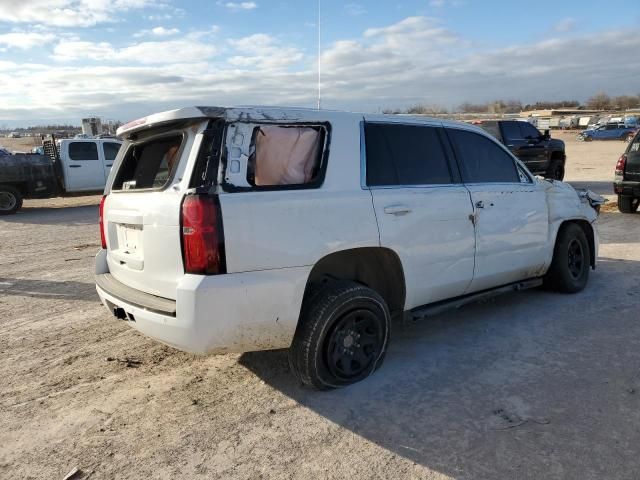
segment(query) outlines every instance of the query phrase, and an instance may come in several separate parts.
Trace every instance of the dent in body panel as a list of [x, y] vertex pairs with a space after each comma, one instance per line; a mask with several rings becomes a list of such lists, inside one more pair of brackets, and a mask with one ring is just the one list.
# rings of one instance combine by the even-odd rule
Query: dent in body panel
[[555, 242], [558, 232], [562, 223], [568, 220], [583, 220], [591, 224], [594, 230], [594, 239], [596, 254], [598, 247], [598, 237], [595, 222], [597, 218], [597, 213], [586, 198], [583, 200], [572, 186], [563, 182], [552, 180], [539, 180], [544, 186], [549, 216], [549, 239], [550, 251], [547, 259], [546, 266], [550, 266], [552, 259]]

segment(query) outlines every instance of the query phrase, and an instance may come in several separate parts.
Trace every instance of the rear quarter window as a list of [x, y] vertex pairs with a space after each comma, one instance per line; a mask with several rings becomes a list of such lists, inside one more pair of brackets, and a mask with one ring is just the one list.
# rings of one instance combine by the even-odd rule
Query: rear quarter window
[[322, 184], [326, 167], [328, 147], [329, 129], [327, 125], [294, 125], [235, 123], [228, 126], [225, 143], [224, 188], [229, 191], [240, 190], [259, 190], [282, 189], [315, 188]]
[[158, 138], [132, 145], [128, 148], [111, 190], [161, 189], [166, 186], [175, 172], [179, 161], [183, 139], [182, 133]]

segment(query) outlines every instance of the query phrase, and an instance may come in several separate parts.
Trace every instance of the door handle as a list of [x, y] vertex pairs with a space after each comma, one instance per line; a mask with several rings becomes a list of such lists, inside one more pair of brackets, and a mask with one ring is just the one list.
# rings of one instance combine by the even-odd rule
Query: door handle
[[394, 205], [390, 206], [384, 207], [384, 213], [399, 216], [404, 215], [411, 212], [411, 210], [408, 206], [404, 205]]
[[483, 209], [484, 207], [484, 202], [482, 201], [478, 201], [475, 203], [475, 207], [479, 209]]
[[110, 167], [113, 165], [111, 164], [106, 164], [105, 163], [106, 167]]
[[70, 168], [81, 168], [81, 165], [69, 165]]

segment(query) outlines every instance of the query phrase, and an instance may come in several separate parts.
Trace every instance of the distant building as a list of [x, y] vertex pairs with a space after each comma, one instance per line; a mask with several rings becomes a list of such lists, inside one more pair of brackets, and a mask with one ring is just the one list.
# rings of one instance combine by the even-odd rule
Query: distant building
[[82, 119], [82, 133], [91, 137], [99, 135], [103, 133], [102, 122], [100, 118], [96, 117], [86, 118]]

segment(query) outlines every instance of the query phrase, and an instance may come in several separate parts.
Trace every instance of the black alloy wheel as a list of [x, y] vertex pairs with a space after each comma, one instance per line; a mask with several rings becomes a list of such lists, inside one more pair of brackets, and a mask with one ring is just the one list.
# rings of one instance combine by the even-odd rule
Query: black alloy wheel
[[350, 381], [358, 378], [371, 367], [372, 363], [379, 357], [384, 341], [384, 327], [379, 316], [367, 309], [358, 309], [346, 313], [337, 321], [333, 330], [325, 341], [325, 360], [331, 374], [343, 380]]

